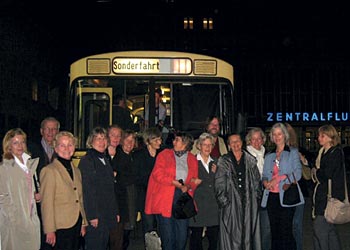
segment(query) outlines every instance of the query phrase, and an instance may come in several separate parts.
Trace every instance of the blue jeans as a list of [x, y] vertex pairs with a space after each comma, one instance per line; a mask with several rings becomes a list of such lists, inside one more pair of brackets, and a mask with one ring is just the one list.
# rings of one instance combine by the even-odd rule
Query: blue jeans
[[[176, 219], [172, 216], [171, 218], [164, 217], [160, 214], [155, 216], [156, 217], [160, 235], [162, 247], [162, 250], [185, 250], [188, 236], [189, 219]], [[182, 193], [180, 189], [176, 189], [174, 195], [173, 203], [172, 206], [174, 207], [175, 203]]]
[[293, 219], [293, 234], [296, 242], [297, 250], [303, 250], [303, 219], [305, 203], [300, 205], [295, 207], [295, 211]]
[[188, 229], [189, 219], [176, 219], [172, 217], [170, 218], [164, 217], [161, 215], [156, 215], [162, 246], [162, 250], [185, 250], [188, 236]]

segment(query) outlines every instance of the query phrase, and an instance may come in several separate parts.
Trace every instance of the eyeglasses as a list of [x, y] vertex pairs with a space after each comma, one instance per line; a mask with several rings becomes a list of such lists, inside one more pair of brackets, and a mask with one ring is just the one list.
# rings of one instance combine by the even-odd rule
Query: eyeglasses
[[46, 127], [42, 129], [46, 132], [57, 132], [58, 130], [58, 128], [50, 128]]

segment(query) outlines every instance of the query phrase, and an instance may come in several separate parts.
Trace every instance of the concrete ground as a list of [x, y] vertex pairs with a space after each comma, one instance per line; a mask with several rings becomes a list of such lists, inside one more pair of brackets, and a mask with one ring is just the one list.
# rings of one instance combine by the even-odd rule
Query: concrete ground
[[[303, 242], [304, 250], [313, 250], [312, 235], [312, 230], [311, 207], [311, 203], [310, 198], [306, 198], [305, 210], [304, 217], [304, 235]], [[337, 226], [340, 239], [341, 239], [342, 250], [350, 250], [350, 223], [345, 224]], [[131, 238], [130, 245], [128, 250], [144, 250], [144, 246], [142, 237], [141, 226], [139, 223], [134, 233], [131, 234]], [[203, 244], [205, 248], [207, 246], [207, 242], [205, 237]]]

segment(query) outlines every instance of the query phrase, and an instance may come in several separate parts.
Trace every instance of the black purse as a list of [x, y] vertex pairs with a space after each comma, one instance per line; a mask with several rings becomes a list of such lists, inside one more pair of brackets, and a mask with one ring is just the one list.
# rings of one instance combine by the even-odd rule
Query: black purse
[[[196, 208], [194, 204], [194, 201], [192, 197], [188, 192], [185, 192], [181, 194], [181, 195], [176, 202], [176, 203], [173, 210], [173, 214], [174, 218], [179, 219], [187, 219], [192, 217], [196, 215], [197, 213]], [[183, 184], [184, 183], [180, 181], [180, 183], [182, 183]]]
[[301, 202], [298, 186], [298, 184], [294, 175], [294, 173], [292, 173], [294, 180], [292, 183], [287, 174], [288, 181], [289, 179], [290, 184], [285, 184], [283, 187], [284, 191], [285, 190], [283, 198], [283, 204], [288, 205], [294, 205]]

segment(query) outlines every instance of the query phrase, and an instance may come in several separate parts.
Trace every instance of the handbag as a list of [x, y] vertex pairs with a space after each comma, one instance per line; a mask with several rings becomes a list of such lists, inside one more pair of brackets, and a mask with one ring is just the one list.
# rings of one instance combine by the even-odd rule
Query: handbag
[[[192, 197], [188, 192], [183, 192], [176, 202], [174, 207], [173, 210], [174, 217], [177, 219], [187, 219], [192, 217], [196, 215], [197, 213], [196, 207], [195, 207], [193, 198]], [[183, 185], [184, 185], [184, 181], [181, 179], [178, 181]]]
[[197, 213], [192, 196], [187, 192], [183, 192], [177, 201], [174, 207], [174, 217], [177, 219], [187, 219], [192, 217], [196, 215]]
[[331, 179], [328, 179], [328, 198], [324, 216], [327, 222], [333, 224], [344, 224], [350, 222], [350, 204], [348, 198], [347, 182], [346, 181], [345, 166], [344, 169], [344, 174], [345, 196], [345, 200], [341, 201], [337, 199], [332, 197], [332, 194], [331, 189], [332, 183]]
[[162, 250], [161, 244], [161, 240], [156, 231], [153, 231], [145, 233], [145, 249], [148, 250]]
[[290, 184], [285, 184], [283, 187], [285, 191], [284, 192], [283, 200], [283, 204], [288, 205], [293, 205], [297, 204], [301, 202], [298, 185], [298, 183], [296, 180], [294, 173], [292, 173], [294, 180], [294, 182], [291, 182], [291, 181], [287, 174], [288, 181], [289, 179]]

